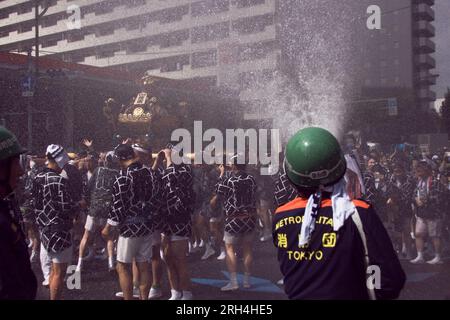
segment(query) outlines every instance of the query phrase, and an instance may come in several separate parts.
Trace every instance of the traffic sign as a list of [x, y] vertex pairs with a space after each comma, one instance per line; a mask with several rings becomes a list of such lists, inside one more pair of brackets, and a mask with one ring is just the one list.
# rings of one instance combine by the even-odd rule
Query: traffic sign
[[22, 79], [21, 85], [22, 89], [22, 96], [25, 97], [32, 97], [34, 94], [32, 77], [30, 74]]
[[397, 98], [389, 98], [388, 100], [387, 98], [388, 112], [389, 116], [397, 116], [398, 114], [398, 105]]

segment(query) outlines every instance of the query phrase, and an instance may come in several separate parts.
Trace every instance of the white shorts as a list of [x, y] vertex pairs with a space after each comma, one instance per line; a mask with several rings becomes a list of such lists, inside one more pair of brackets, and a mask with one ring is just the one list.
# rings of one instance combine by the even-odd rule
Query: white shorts
[[160, 232], [159, 231], [155, 231], [152, 235], [152, 246], [156, 246], [161, 245], [161, 239], [162, 237]]
[[72, 262], [73, 249], [72, 245], [68, 248], [61, 252], [57, 253], [48, 252], [42, 244], [40, 248], [41, 252], [41, 256], [43, 257], [47, 256], [49, 258], [45, 259], [53, 263], [64, 264], [68, 264]]
[[442, 221], [438, 219], [425, 219], [418, 217], [417, 217], [415, 229], [416, 234], [424, 236], [424, 235], [428, 235], [428, 236], [433, 238], [437, 238], [441, 237], [442, 233]]
[[94, 231], [99, 228], [103, 228], [106, 224], [106, 219], [104, 218], [93, 217], [89, 215], [87, 215], [85, 226], [85, 230], [89, 231], [90, 232]]
[[153, 234], [150, 234], [143, 237], [131, 238], [127, 238], [119, 236], [117, 244], [117, 261], [123, 263], [132, 263], [134, 259], [137, 262], [150, 262], [152, 255], [152, 240]]
[[242, 234], [238, 234], [234, 235], [225, 231], [223, 240], [225, 244], [231, 244], [235, 245], [239, 243], [245, 242], [246, 243], [253, 242], [255, 238], [256, 233], [254, 230], [251, 232]]

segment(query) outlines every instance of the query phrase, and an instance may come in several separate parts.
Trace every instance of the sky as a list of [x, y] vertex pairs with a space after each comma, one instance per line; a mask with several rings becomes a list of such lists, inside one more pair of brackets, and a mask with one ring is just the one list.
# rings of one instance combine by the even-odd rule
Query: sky
[[450, 0], [436, 0], [435, 5], [436, 19], [435, 23], [436, 29], [436, 52], [437, 68], [436, 73], [440, 74], [435, 88], [438, 99], [444, 96], [447, 87], [450, 87]]

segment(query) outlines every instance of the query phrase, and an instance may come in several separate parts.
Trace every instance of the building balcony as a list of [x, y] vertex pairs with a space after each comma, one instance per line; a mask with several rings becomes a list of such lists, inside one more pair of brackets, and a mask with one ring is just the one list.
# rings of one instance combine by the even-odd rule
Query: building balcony
[[416, 4], [428, 4], [426, 5], [433, 6], [435, 4], [435, 0], [413, 0], [413, 3]]
[[427, 85], [425, 88], [420, 88], [417, 93], [417, 98], [421, 100], [422, 101], [435, 101], [437, 96], [435, 92], [431, 90], [430, 91]]
[[435, 52], [436, 50], [436, 46], [434, 42], [427, 38], [416, 38], [414, 41], [414, 48], [417, 53], [426, 54], [430, 54]]
[[414, 30], [415, 34], [421, 37], [434, 37], [436, 34], [436, 28], [428, 21], [423, 20], [416, 22], [414, 25]]
[[427, 54], [422, 54], [424, 55], [419, 55], [415, 57], [415, 65], [420, 68], [423, 69], [432, 69], [436, 68], [436, 61], [434, 58]]
[[435, 19], [435, 14], [434, 10], [430, 7], [430, 5], [423, 3], [419, 3], [421, 4], [416, 5], [413, 10], [414, 15], [417, 20], [421, 20], [434, 21]]
[[415, 80], [415, 83], [420, 86], [424, 86], [426, 87], [431, 86], [436, 84], [436, 82], [438, 75], [434, 74], [433, 74], [427, 70], [423, 70], [419, 72], [418, 72], [414, 75], [416, 76]]

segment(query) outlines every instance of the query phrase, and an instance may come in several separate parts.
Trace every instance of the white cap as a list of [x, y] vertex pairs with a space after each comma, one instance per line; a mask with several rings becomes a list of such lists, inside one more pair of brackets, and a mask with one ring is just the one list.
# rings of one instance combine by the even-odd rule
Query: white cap
[[63, 169], [65, 165], [69, 162], [69, 158], [63, 147], [58, 145], [52, 144], [47, 147], [46, 153], [47, 157], [48, 157], [54, 160], [61, 169]]

